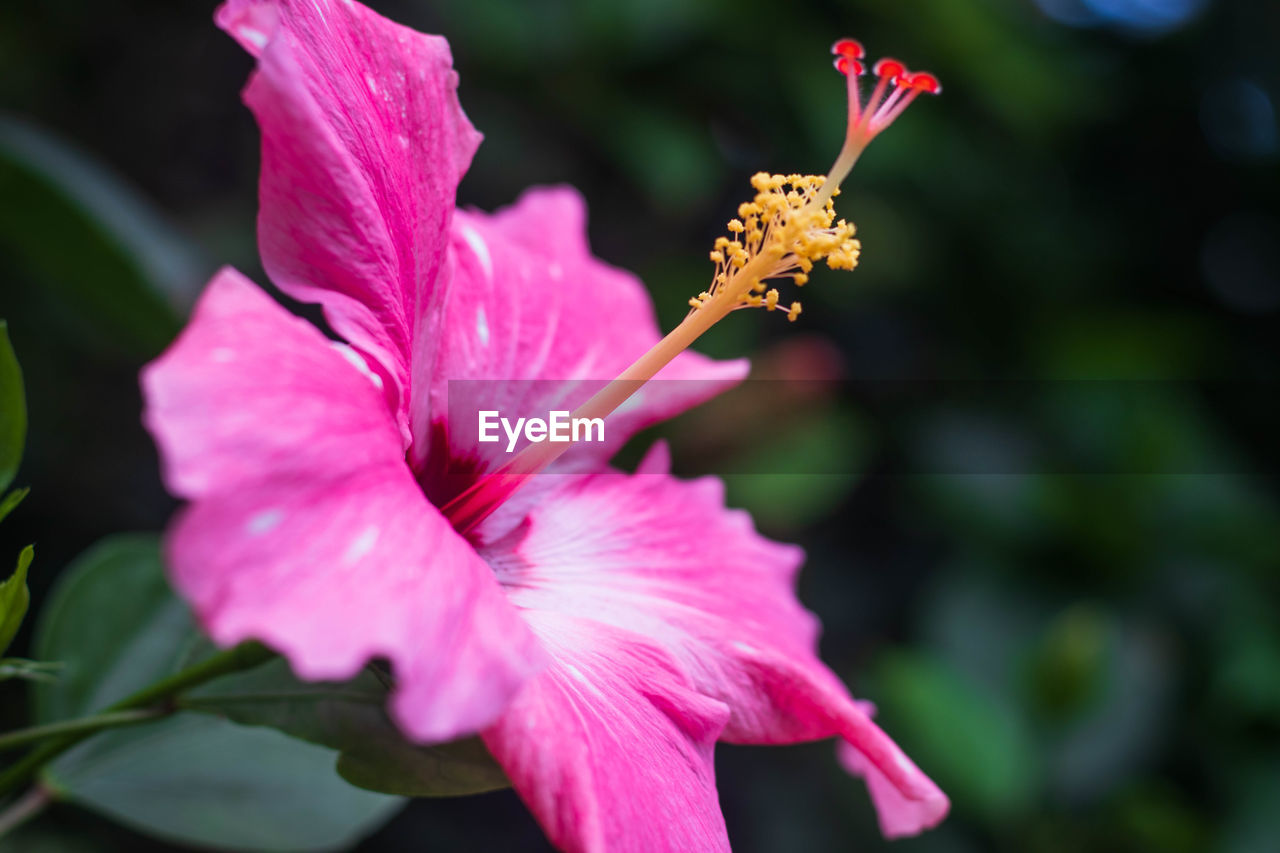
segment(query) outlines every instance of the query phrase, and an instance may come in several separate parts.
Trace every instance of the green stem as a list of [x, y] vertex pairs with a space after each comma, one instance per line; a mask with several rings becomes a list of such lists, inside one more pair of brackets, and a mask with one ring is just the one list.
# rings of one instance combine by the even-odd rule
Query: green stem
[[[105, 708], [101, 714], [109, 714], [146, 708], [157, 712], [157, 717], [174, 711], [173, 698], [183, 690], [200, 685], [223, 675], [256, 667], [274, 657], [274, 653], [256, 642], [247, 642], [216, 654], [173, 675], [159, 681]], [[0, 773], [0, 796], [6, 795], [25, 782], [47, 763], [99, 730], [91, 727], [48, 739]]]
[[58, 735], [90, 733], [105, 729], [131, 725], [147, 721], [166, 714], [165, 709], [156, 708], [152, 709], [140, 709], [98, 714], [82, 718], [25, 728], [0, 735], [0, 752]]

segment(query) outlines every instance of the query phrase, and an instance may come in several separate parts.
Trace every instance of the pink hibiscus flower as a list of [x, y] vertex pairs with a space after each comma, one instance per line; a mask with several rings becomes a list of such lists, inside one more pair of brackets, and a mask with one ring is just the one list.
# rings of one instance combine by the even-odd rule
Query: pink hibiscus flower
[[[632, 476], [608, 469], [607, 458], [626, 437], [743, 377], [746, 364], [713, 362], [683, 350], [696, 329], [743, 305], [779, 306], [766, 278], [802, 278], [815, 258], [851, 267], [857, 250], [850, 226], [832, 221], [827, 184], [801, 180], [800, 204], [788, 201], [779, 178], [756, 176], [759, 194], [718, 250], [717, 279], [676, 335], [661, 342], [643, 285], [590, 256], [581, 199], [569, 188], [535, 189], [495, 215], [454, 209], [455, 189], [481, 139], [458, 106], [448, 44], [391, 23], [351, 0], [229, 0], [216, 19], [258, 62], [244, 95], [263, 131], [259, 240], [267, 274], [289, 296], [321, 305], [341, 344], [286, 311], [233, 269], [214, 276], [180, 339], [144, 372], [145, 421], [160, 447], [169, 489], [190, 502], [168, 534], [172, 581], [218, 644], [257, 638], [282, 654], [302, 679], [346, 680], [373, 658], [386, 658], [395, 670], [392, 716], [409, 738], [434, 743], [478, 732], [555, 844], [571, 851], [728, 849], [712, 771], [714, 742], [781, 744], [839, 736], [843, 764], [866, 779], [887, 836], [911, 834], [935, 824], [947, 813], [947, 799], [890, 740], [816, 656], [817, 625], [792, 592], [801, 550], [762, 539], [744, 513], [725, 509], [719, 481], [672, 479], [661, 447]], [[609, 417], [609, 443], [576, 446], [554, 464], [563, 476], [526, 477], [564, 450], [522, 456], [513, 469], [450, 432], [445, 404], [449, 379], [502, 379], [482, 386], [491, 409], [528, 409], [545, 384], [514, 381], [621, 378], [579, 407], [607, 414], [654, 374], [672, 382]], [[873, 104], [890, 111], [926, 88], [899, 66], [884, 73]], [[851, 116], [847, 155], [879, 131], [869, 109]], [[840, 44], [856, 107], [857, 57]]]

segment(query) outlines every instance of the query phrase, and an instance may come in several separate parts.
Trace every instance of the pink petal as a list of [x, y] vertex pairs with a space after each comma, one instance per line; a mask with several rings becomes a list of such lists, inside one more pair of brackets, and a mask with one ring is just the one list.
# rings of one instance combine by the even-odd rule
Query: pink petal
[[262, 131], [259, 238], [264, 265], [273, 282], [295, 299], [322, 304], [332, 328], [372, 360], [384, 379], [406, 440], [410, 348], [421, 305], [427, 304], [443, 260], [456, 187], [481, 139], [459, 107], [449, 46], [443, 38], [423, 35], [386, 20], [358, 3], [333, 0], [230, 0], [217, 11], [216, 22], [257, 58], [257, 69], [244, 93]]
[[723, 705], [693, 692], [664, 653], [643, 638], [564, 613], [529, 613], [530, 622], [557, 662], [523, 689], [497, 724], [483, 734], [485, 741], [556, 847], [571, 853], [604, 851], [646, 853], [729, 850], [715, 787], [712, 750], [727, 712]]
[[[836, 750], [841, 764], [849, 772], [864, 778], [876, 809], [882, 834], [890, 839], [912, 836], [935, 826], [945, 818], [949, 808], [949, 801], [936, 787], [930, 792], [926, 785], [921, 796], [911, 797], [904, 794], [898, 783], [893, 781], [863, 752], [848, 741], [841, 741]], [[898, 750], [896, 756], [902, 763], [907, 775], [924, 777], [908, 758]], [[887, 742], [889, 737], [876, 729], [880, 736]]]
[[545, 660], [543, 651], [507, 600], [488, 567], [424, 497], [403, 460], [399, 434], [384, 397], [368, 375], [310, 325], [290, 315], [235, 271], [224, 270], [210, 283], [188, 327], [172, 347], [144, 371], [145, 421], [160, 447], [170, 490], [193, 500], [169, 536], [167, 547], [173, 581], [215, 641], [224, 645], [256, 638], [284, 654], [303, 679], [347, 679], [374, 656], [391, 660], [399, 685], [393, 708], [405, 732], [421, 740], [445, 740], [487, 725]]
[[[527, 611], [565, 614], [643, 636], [667, 651], [702, 694], [727, 704], [731, 713], [721, 739], [732, 742], [782, 744], [840, 736], [864, 758], [856, 768], [866, 777], [887, 835], [911, 834], [937, 823], [948, 810], [947, 798], [870, 719], [816, 655], [818, 623], [796, 600], [792, 583], [803, 552], [759, 537], [746, 513], [724, 509], [721, 483], [711, 478], [684, 483], [665, 475], [665, 460], [659, 454], [646, 461], [638, 475], [604, 474], [580, 477], [541, 477], [525, 523], [481, 550], [517, 606]], [[494, 518], [492, 525], [510, 524], [508, 519]]]
[[[442, 458], [452, 463], [453, 470], [491, 470], [506, 461], [505, 444], [479, 444], [475, 411], [489, 408], [513, 419], [522, 416], [544, 417], [552, 409], [572, 410], [656, 343], [661, 337], [647, 291], [637, 277], [593, 258], [587, 241], [585, 204], [578, 192], [566, 187], [529, 189], [513, 206], [491, 214], [459, 210], [452, 225], [452, 273], [437, 327], [424, 333], [419, 342], [431, 351], [419, 354], [414, 389], [431, 388], [428, 405], [414, 404], [415, 462], [435, 453], [429, 464], [439, 473]], [[604, 444], [585, 444], [569, 453], [598, 463], [608, 459], [634, 432], [703, 401], [745, 377], [746, 361], [717, 362], [687, 351], [662, 371], [654, 382], [608, 420]], [[449, 399], [455, 411], [468, 413], [445, 424]]]

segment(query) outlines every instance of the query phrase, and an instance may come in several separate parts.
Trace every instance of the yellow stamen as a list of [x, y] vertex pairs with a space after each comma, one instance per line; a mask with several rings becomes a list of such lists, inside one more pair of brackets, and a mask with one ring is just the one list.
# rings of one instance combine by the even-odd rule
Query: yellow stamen
[[[719, 320], [738, 308], [763, 307], [772, 312], [780, 307], [778, 290], [765, 287], [765, 280], [788, 277], [803, 285], [816, 262], [825, 260], [831, 269], [854, 269], [861, 248], [853, 225], [843, 220], [836, 221], [831, 191], [820, 195], [829, 182], [822, 176], [756, 174], [750, 180], [758, 195], [738, 210], [745, 220], [732, 218], [727, 227], [736, 239], [717, 238], [710, 259], [717, 265], [710, 288], [689, 300], [691, 311], [679, 326], [571, 414], [576, 418], [604, 418]], [[501, 470], [500, 474], [518, 476], [540, 471], [567, 449], [567, 444], [547, 442], [529, 445]], [[803, 311], [800, 302], [792, 302], [786, 312], [787, 319], [793, 323]], [[736, 235], [748, 234], [745, 245]]]
[[[835, 219], [832, 182], [824, 176], [755, 174], [750, 180], [757, 193], [753, 201], [739, 206], [740, 218], [731, 219], [726, 227], [735, 238], [718, 237], [709, 258], [717, 265], [710, 288], [688, 300], [691, 310], [682, 323], [571, 414], [576, 418], [606, 418], [641, 386], [715, 324], [737, 308], [758, 307], [778, 311], [780, 295], [776, 289], [766, 289], [765, 280], [789, 277], [802, 286], [816, 262], [824, 260], [831, 269], [854, 269], [861, 249], [852, 223]], [[498, 472], [504, 476], [522, 476], [541, 470], [567, 449], [568, 444], [546, 442], [529, 445]], [[800, 302], [792, 302], [786, 312], [787, 319], [793, 323], [803, 311]]]
[[[750, 180], [757, 193], [753, 201], [744, 203], [738, 207], [739, 218], [732, 219], [726, 226], [735, 239], [718, 238], [710, 257], [716, 268], [711, 288], [691, 304], [694, 311], [711, 310], [713, 305], [727, 312], [737, 308], [765, 306], [769, 311], [777, 308], [777, 298], [761, 299], [759, 294], [765, 291], [764, 280], [791, 277], [797, 285], [805, 284], [815, 261], [825, 260], [830, 268], [851, 270], [856, 266], [860, 250], [854, 226], [843, 219], [836, 221], [832, 192], [820, 199], [819, 194], [828, 181], [824, 176], [776, 175], [758, 173]], [[798, 308], [788, 312], [788, 319], [794, 321], [799, 312]], [[737, 235], [746, 233], [745, 244], [738, 242]]]

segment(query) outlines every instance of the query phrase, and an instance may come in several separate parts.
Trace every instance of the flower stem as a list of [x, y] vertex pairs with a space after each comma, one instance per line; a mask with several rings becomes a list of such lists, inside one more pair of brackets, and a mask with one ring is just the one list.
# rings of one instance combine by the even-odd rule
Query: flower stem
[[2, 812], [0, 812], [0, 838], [19, 826], [37, 815], [46, 808], [53, 800], [51, 793], [43, 786], [37, 785]]
[[0, 735], [0, 752], [12, 749], [53, 736], [83, 733], [92, 733], [103, 729], [127, 726], [147, 721], [166, 714], [166, 710], [161, 708], [146, 708], [100, 714], [21, 729]]
[[[212, 656], [153, 684], [105, 708], [96, 719], [145, 708], [157, 717], [172, 713], [176, 708], [172, 700], [183, 690], [203, 684], [220, 676], [256, 667], [274, 657], [274, 653], [256, 642], [246, 642]], [[0, 796], [7, 794], [24, 783], [50, 761], [104, 727], [100, 725], [79, 727], [46, 740], [22, 758], [0, 773]], [[71, 723], [87, 723], [95, 718], [89, 717]]]

